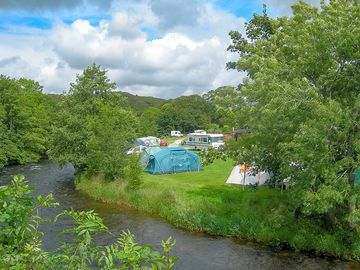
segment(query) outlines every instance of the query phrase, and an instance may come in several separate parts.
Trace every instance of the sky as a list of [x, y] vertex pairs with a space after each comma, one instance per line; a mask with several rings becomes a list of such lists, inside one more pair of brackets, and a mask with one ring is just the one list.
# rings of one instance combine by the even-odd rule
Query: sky
[[[225, 65], [228, 61], [237, 60], [237, 56], [225, 50], [231, 42], [228, 34], [230, 30], [237, 30], [244, 34], [244, 24], [251, 18], [253, 13], [261, 13], [263, 3], [267, 4], [269, 14], [273, 17], [291, 14], [291, 6], [297, 0], [130, 0], [0, 0], [0, 74], [16, 78], [24, 77], [38, 81], [47, 93], [63, 93], [68, 91], [70, 82], [74, 82], [77, 74], [81, 74], [83, 69], [94, 62], [108, 71], [107, 76], [117, 84], [118, 90], [129, 92], [133, 94], [166, 98], [172, 98], [183, 95], [200, 94], [224, 85], [238, 86], [245, 74], [232, 70], [226, 70]], [[318, 0], [307, 0], [310, 4], [319, 5]]]

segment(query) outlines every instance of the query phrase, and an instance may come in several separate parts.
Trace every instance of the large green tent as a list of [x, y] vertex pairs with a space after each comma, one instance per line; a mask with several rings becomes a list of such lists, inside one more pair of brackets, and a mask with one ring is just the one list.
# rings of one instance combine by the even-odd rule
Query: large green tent
[[162, 148], [157, 146], [150, 146], [152, 147], [147, 147], [141, 154], [140, 158], [140, 162], [143, 166], [147, 166], [148, 165], [150, 156], [153, 155], [158, 152], [162, 150]]
[[173, 173], [191, 171], [198, 171], [202, 169], [200, 162], [199, 156], [195, 153], [191, 151], [181, 147], [167, 147], [169, 148], [164, 148], [160, 151], [156, 152], [149, 156], [149, 160], [144, 172], [148, 172], [152, 174], [158, 174]]

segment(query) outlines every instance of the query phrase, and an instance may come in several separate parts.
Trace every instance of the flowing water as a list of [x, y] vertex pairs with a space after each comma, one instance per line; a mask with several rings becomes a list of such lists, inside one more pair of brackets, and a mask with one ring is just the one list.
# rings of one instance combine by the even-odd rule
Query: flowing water
[[[30, 184], [35, 187], [34, 194], [44, 194], [53, 193], [55, 200], [60, 203], [60, 207], [44, 210], [41, 214], [45, 217], [53, 217], [63, 209], [88, 210], [93, 209], [103, 217], [106, 224], [115, 235], [119, 235], [124, 230], [129, 230], [136, 235], [137, 240], [141, 243], [152, 244], [156, 249], [160, 249], [159, 243], [171, 236], [176, 239], [177, 243], [172, 254], [180, 257], [175, 269], [194, 269], [198, 270], [227, 269], [261, 270], [294, 269], [360, 269], [360, 265], [353, 263], [345, 263], [337, 260], [314, 257], [294, 252], [278, 251], [250, 244], [241, 244], [226, 238], [219, 238], [195, 234], [177, 229], [161, 219], [130, 209], [114, 205], [101, 203], [93, 200], [87, 196], [76, 191], [74, 187], [74, 168], [70, 166], [61, 167], [50, 161], [45, 160], [35, 164], [6, 167], [0, 176], [1, 183], [6, 183], [15, 175], [25, 175]], [[64, 241], [64, 236], [58, 233], [70, 225], [70, 220], [66, 218], [61, 218], [55, 223], [45, 224], [41, 227], [44, 234], [44, 248], [51, 251], [58, 246], [60, 241]], [[114, 236], [108, 235], [101, 235], [98, 240], [100, 243], [107, 244], [114, 241]]]

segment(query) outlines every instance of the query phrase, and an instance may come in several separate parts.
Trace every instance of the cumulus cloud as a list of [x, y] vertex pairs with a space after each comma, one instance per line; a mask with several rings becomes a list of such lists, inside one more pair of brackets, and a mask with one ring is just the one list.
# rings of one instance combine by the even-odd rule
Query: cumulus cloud
[[[211, 4], [189, 1], [168, 1], [161, 10], [154, 1], [140, 1], [136, 2], [124, 0], [123, 6], [117, 7], [109, 20], [103, 20], [94, 25], [85, 19], [78, 19], [70, 24], [59, 20], [54, 23], [53, 28], [47, 31], [40, 30], [32, 35], [10, 35], [0, 34], [1, 41], [0, 48], [0, 73], [15, 77], [23, 76], [39, 81], [47, 92], [62, 92], [68, 90], [69, 82], [74, 81], [76, 74], [81, 73], [84, 68], [92, 63], [96, 63], [107, 69], [109, 78], [117, 83], [119, 90], [141, 95], [148, 95], [166, 98], [173, 98], [177, 96], [204, 92], [223, 85], [236, 85], [241, 82], [243, 75], [235, 71], [231, 72], [225, 69], [225, 63], [234, 57], [225, 50], [230, 43], [228, 32], [234, 28], [242, 31], [245, 20], [227, 12], [218, 10]], [[145, 28], [151, 28], [157, 35], [150, 34]]]
[[228, 59], [226, 48], [230, 42], [227, 32], [235, 27], [239, 27], [243, 21], [233, 16], [229, 16], [225, 13], [216, 13], [215, 9], [203, 6], [205, 13], [212, 16], [215, 31], [211, 34], [205, 32], [202, 28], [206, 23], [210, 23], [211, 19], [200, 16], [198, 28], [194, 30], [194, 37], [188, 34], [192, 30], [183, 28], [181, 32], [169, 32], [157, 39], [148, 39], [145, 33], [141, 31], [141, 19], [134, 15], [130, 15], [122, 12], [116, 13], [111, 21], [103, 21], [97, 26], [92, 26], [87, 20], [77, 20], [70, 25], [59, 22], [55, 26], [51, 39], [54, 50], [59, 58], [74, 69], [81, 69], [94, 62], [108, 69], [110, 77], [115, 80], [120, 90], [124, 90], [134, 93], [159, 96], [168, 98], [191, 93], [201, 93], [205, 90], [209, 90], [222, 84], [231, 84], [227, 80], [232, 77], [231, 82], [238, 84], [241, 80], [239, 74], [226, 75], [225, 64]]
[[74, 80], [74, 75], [77, 71], [66, 66], [65, 65], [63, 70], [55, 70], [60, 61], [47, 42], [47, 38], [43, 35], [24, 35], [13, 35], [1, 33], [0, 38], [2, 41], [0, 44], [0, 74], [17, 78], [24, 77], [38, 81], [43, 85], [46, 92], [60, 93], [68, 89], [70, 81]]
[[151, 0], [150, 3], [152, 11], [158, 16], [159, 20], [159, 25], [161, 29], [168, 29], [178, 25], [195, 25], [200, 13], [199, 2], [195, 0], [170, 1], [168, 0]]
[[122, 12], [118, 12], [118, 13], [113, 14], [112, 19], [108, 25], [108, 31], [110, 35], [118, 35], [122, 37], [124, 39], [134, 39], [143, 36], [144, 38], [145, 34], [144, 33], [140, 31], [140, 26], [143, 21], [139, 16], [133, 14]]

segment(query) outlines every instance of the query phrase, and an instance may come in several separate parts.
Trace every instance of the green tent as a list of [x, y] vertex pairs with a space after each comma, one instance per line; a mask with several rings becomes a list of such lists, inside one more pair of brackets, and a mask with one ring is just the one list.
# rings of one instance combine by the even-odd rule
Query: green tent
[[169, 148], [164, 148], [157, 152], [149, 156], [148, 163], [144, 171], [153, 174], [157, 174], [174, 173], [192, 171], [198, 171], [202, 169], [200, 162], [199, 156], [195, 153], [191, 151], [181, 147], [167, 147]]
[[147, 147], [141, 154], [140, 162], [143, 166], [147, 166], [147, 165], [149, 161], [149, 157], [162, 150], [162, 148], [157, 146], [150, 146], [152, 147]]

